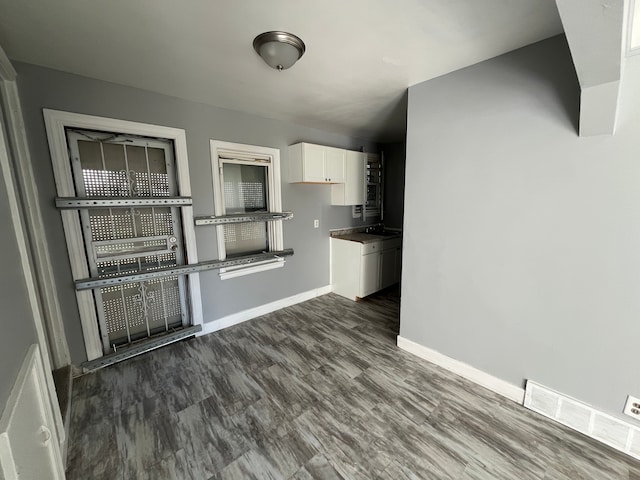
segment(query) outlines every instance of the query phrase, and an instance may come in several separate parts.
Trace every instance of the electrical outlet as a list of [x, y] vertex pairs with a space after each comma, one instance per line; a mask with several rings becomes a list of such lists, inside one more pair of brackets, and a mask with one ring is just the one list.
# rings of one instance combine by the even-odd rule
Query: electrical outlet
[[628, 415], [640, 421], [640, 399], [629, 395], [626, 402], [623, 412]]
[[313, 222], [314, 228], [319, 228], [319, 221], [318, 219], [314, 219], [314, 224]]

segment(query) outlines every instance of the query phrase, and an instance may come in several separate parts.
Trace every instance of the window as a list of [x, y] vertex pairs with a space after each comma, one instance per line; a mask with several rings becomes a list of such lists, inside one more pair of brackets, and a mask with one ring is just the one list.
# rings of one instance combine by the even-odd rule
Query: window
[[372, 217], [381, 217], [383, 208], [383, 154], [379, 154], [366, 153], [367, 166], [366, 175], [366, 201], [365, 205], [352, 206], [352, 214], [353, 218], [362, 218], [362, 220]]
[[[219, 216], [260, 212], [281, 212], [279, 149], [238, 144], [212, 140], [211, 147], [215, 215]], [[216, 226], [218, 243], [218, 258], [224, 259], [283, 249], [282, 220], [227, 224]], [[283, 266], [284, 259], [275, 259], [248, 266], [221, 268], [220, 275], [224, 279]]]

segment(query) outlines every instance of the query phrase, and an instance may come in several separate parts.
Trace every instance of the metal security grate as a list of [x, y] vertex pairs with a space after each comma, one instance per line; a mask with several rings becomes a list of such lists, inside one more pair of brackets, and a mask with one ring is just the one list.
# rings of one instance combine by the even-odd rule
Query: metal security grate
[[261, 183], [253, 183], [243, 182], [238, 185], [238, 195], [241, 200], [243, 207], [247, 210], [251, 210], [266, 209], [264, 190], [264, 185]]
[[82, 173], [86, 192], [86, 196], [93, 196], [98, 197], [102, 196], [117, 197], [125, 197], [130, 196], [130, 184], [127, 172], [122, 171], [118, 172], [89, 169], [84, 169]]
[[[181, 225], [178, 207], [191, 199], [178, 199], [172, 148], [170, 141], [103, 134], [99, 132], [69, 131], [68, 136], [78, 197], [74, 199], [58, 199], [57, 203], [62, 208], [79, 208], [85, 234], [85, 241], [92, 278], [103, 279], [139, 274], [177, 266], [184, 263], [184, 254], [181, 247]], [[105, 286], [95, 290], [96, 303], [105, 352], [164, 331], [168, 332], [187, 323], [184, 277], [168, 276]]]
[[224, 231], [225, 247], [228, 255], [232, 256], [238, 254], [245, 254], [248, 252], [257, 252], [268, 251], [268, 244], [267, 227], [266, 222], [260, 222], [258, 223], [241, 223], [224, 225]]
[[266, 210], [266, 200], [264, 188], [264, 184], [255, 182], [224, 182], [225, 207], [229, 211], [239, 211], [237, 210], [247, 211]]
[[179, 278], [174, 276], [165, 278], [114, 286], [104, 287], [100, 289], [102, 295], [105, 323], [109, 336], [115, 338], [113, 345], [119, 345], [132, 342], [142, 337], [151, 335], [164, 330], [182, 325], [182, 314]]

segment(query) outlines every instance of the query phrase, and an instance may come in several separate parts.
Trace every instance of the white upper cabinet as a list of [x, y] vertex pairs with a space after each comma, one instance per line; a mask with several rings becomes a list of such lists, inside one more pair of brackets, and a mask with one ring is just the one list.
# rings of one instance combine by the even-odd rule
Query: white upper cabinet
[[345, 172], [346, 156], [347, 150], [329, 147], [325, 147], [325, 167], [326, 173], [329, 183], [345, 183]]
[[330, 147], [305, 143], [298, 143], [289, 147], [289, 183], [345, 183], [345, 168], [346, 150]]
[[342, 184], [336, 184], [331, 187], [332, 191], [331, 202], [332, 205], [364, 205], [366, 194], [365, 186], [366, 170], [366, 154], [362, 152], [346, 151], [345, 174], [345, 182]]

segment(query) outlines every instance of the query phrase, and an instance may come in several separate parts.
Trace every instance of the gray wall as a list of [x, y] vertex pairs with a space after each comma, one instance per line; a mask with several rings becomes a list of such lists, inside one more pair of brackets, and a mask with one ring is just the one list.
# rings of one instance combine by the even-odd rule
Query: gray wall
[[[209, 139], [281, 148], [282, 194], [283, 209], [294, 211], [294, 220], [284, 222], [284, 245], [296, 251], [284, 268], [224, 281], [219, 280], [216, 270], [201, 274], [204, 320], [209, 322], [233, 313], [261, 305], [329, 284], [329, 229], [355, 225], [360, 221], [351, 219], [351, 207], [330, 207], [330, 186], [288, 184], [287, 145], [302, 141], [358, 150], [362, 146], [367, 151], [376, 151], [376, 145], [365, 140], [329, 133], [292, 124], [199, 104], [142, 90], [95, 80], [31, 65], [15, 62], [24, 115], [39, 189], [48, 238], [58, 280], [67, 336], [73, 363], [80, 363], [86, 358], [60, 216], [53, 206], [55, 188], [41, 108], [48, 108], [181, 128], [186, 130], [195, 215], [213, 215], [213, 195]], [[199, 259], [206, 260], [218, 258], [214, 226], [196, 228]], [[313, 219], [320, 219], [320, 229], [313, 229]]]
[[402, 142], [390, 143], [382, 145], [385, 163], [384, 170], [384, 223], [387, 227], [398, 228], [402, 228], [403, 224], [404, 208], [406, 148], [406, 142]]
[[634, 369], [640, 336], [640, 99], [640, 57], [628, 60], [624, 77], [617, 131], [614, 136], [578, 138], [575, 125], [579, 92], [571, 59], [564, 37], [557, 37], [413, 87], [409, 91], [403, 285], [400, 334], [407, 338], [520, 386], [525, 378], [536, 381], [620, 416], [627, 393], [640, 396], [640, 378]]
[[2, 245], [2, 268], [0, 268], [0, 298], [2, 335], [0, 333], [0, 414], [4, 409], [5, 405], [29, 346], [37, 342], [29, 301], [28, 294], [21, 266], [20, 255], [11, 216], [3, 173], [0, 171], [0, 227], [0, 245]]

